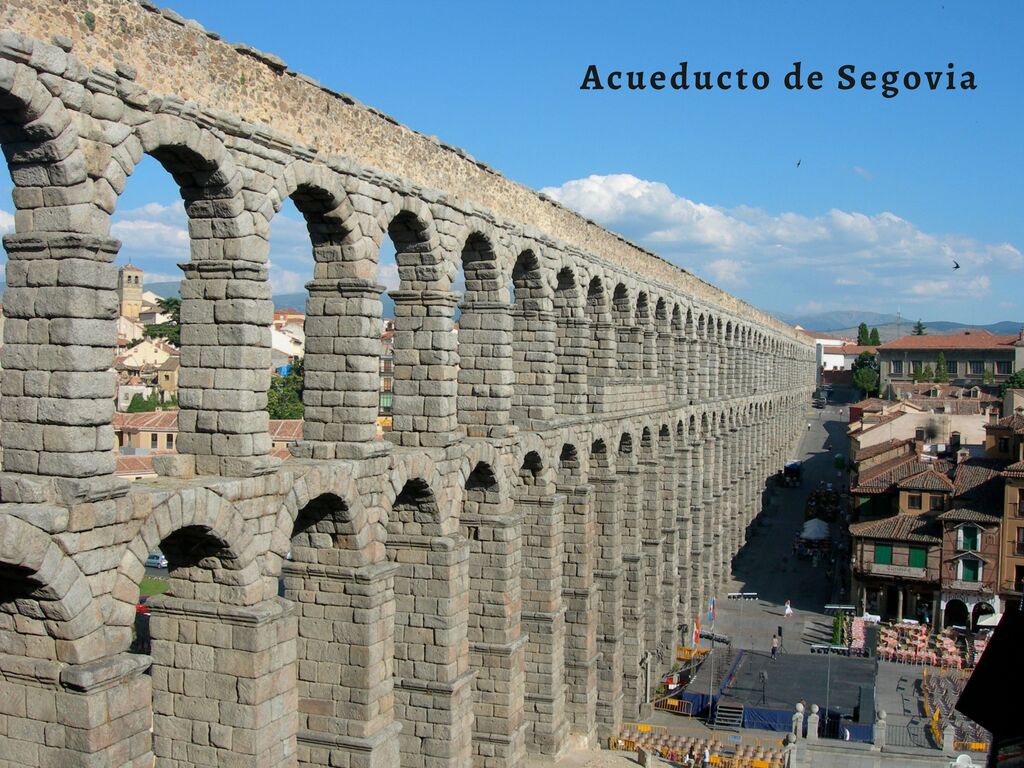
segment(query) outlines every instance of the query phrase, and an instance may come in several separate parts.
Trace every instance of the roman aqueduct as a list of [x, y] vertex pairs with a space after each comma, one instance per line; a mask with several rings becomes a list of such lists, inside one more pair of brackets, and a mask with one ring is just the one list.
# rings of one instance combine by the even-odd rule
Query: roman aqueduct
[[[191, 21], [136, 0], [6, 0], [0, 12], [0, 136], [14, 188], [16, 230], [6, 236], [0, 503], [0, 766], [338, 766], [351, 767], [519, 766], [528, 753], [552, 754], [612, 734], [645, 700], [645, 663], [655, 675], [671, 665], [680, 625], [691, 623], [724, 578], [774, 474], [799, 432], [813, 379], [813, 346], [786, 326], [441, 143], [294, 72], [276, 57], [219, 38]], [[179, 185], [189, 219], [192, 259], [184, 265], [178, 454], [158, 460], [159, 481], [126, 484], [114, 476], [113, 427], [117, 241], [110, 237], [110, 217], [142, 156], [155, 157]], [[265, 407], [270, 374], [267, 236], [274, 214], [289, 196], [307, 220], [316, 274], [308, 286], [304, 437], [286, 462], [271, 458]], [[376, 440], [381, 312], [376, 256], [385, 235], [397, 246], [394, 431]], [[158, 544], [170, 559], [171, 590], [151, 602], [152, 656], [128, 653], [145, 557]], [[466, 274], [463, 296], [450, 289], [459, 263]]]

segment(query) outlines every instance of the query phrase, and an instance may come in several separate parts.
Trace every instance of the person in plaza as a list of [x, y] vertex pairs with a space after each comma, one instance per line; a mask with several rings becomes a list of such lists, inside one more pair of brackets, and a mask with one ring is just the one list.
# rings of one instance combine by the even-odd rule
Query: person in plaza
[[689, 751], [682, 761], [684, 766], [687, 768], [691, 768], [695, 765], [696, 759], [693, 747], [690, 747]]
[[709, 766], [710, 764], [711, 758], [709, 746], [706, 743], [703, 751], [702, 766]]
[[791, 601], [787, 599], [785, 602], [784, 613], [784, 617], [788, 619], [788, 618], [792, 618], [794, 614], [793, 610], [791, 606]]
[[779, 639], [777, 634], [773, 634], [771, 645], [771, 659], [776, 660], [779, 647]]

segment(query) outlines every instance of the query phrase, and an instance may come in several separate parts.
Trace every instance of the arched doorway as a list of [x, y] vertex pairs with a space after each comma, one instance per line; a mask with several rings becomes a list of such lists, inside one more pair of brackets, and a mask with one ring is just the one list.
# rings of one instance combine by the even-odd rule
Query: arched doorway
[[968, 625], [969, 613], [967, 607], [963, 601], [955, 599], [947, 602], [944, 609], [943, 624], [944, 628], [952, 626], [962, 626], [966, 627]]
[[995, 611], [992, 605], [987, 602], [979, 602], [973, 607], [971, 619], [971, 627], [972, 631], [977, 631], [979, 622], [983, 618], [994, 613]]

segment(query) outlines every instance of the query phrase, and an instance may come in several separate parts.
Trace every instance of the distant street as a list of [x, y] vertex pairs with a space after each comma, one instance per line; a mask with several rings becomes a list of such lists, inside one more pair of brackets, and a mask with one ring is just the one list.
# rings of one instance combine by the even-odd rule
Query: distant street
[[[798, 454], [786, 458], [803, 460], [802, 484], [795, 488], [780, 487], [775, 490], [770, 505], [754, 528], [751, 538], [734, 560], [733, 574], [717, 597], [716, 631], [731, 636], [734, 646], [764, 651], [770, 651], [772, 636], [778, 626], [783, 625], [783, 651], [790, 653], [809, 653], [810, 644], [830, 641], [831, 617], [825, 615], [823, 607], [832, 600], [832, 584], [825, 573], [830, 563], [822, 562], [816, 567], [808, 560], [798, 560], [793, 553], [793, 543], [804, 522], [804, 510], [809, 493], [821, 484], [830, 483], [840, 491], [846, 475], [838, 476], [834, 465], [836, 453], [848, 454], [848, 443], [845, 432], [849, 406], [844, 403], [818, 410], [808, 407], [805, 417], [811, 428], [805, 431]], [[758, 592], [758, 601], [733, 601], [726, 598], [728, 592]], [[789, 620], [784, 619], [784, 603], [790, 599], [795, 615]]]

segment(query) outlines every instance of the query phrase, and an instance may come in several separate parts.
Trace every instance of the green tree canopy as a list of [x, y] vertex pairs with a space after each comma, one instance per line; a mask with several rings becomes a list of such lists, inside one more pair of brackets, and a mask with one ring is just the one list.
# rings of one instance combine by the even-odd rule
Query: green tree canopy
[[920, 318], [913, 327], [913, 335], [920, 336], [926, 335], [926, 328], [925, 323], [924, 325]]
[[934, 381], [938, 383], [947, 383], [949, 380], [949, 376], [947, 362], [943, 352], [940, 351], [937, 358]]
[[296, 359], [288, 373], [283, 376], [273, 376], [268, 391], [267, 410], [271, 419], [303, 419], [304, 409], [302, 399], [304, 376], [304, 367], [302, 358]]
[[1010, 389], [1024, 389], [1024, 368], [1015, 372], [1001, 383], [1001, 396], [1005, 395], [1005, 392]]
[[157, 399], [155, 395], [148, 398], [144, 397], [140, 394], [136, 392], [133, 396], [126, 410], [127, 413], [134, 413], [151, 412], [157, 410]]
[[879, 346], [881, 343], [879, 332], [877, 328], [872, 328], [869, 335], [869, 340], [868, 344], [871, 346]]
[[861, 322], [858, 327], [857, 345], [866, 346], [870, 343], [870, 336], [868, 328], [865, 322]]
[[853, 380], [854, 384], [863, 391], [865, 398], [874, 395], [877, 391], [879, 380], [878, 372], [872, 366], [864, 366], [854, 371]]
[[163, 338], [175, 346], [180, 346], [180, 299], [176, 297], [160, 298], [157, 303], [163, 314], [169, 315], [170, 319], [164, 323], [146, 325], [143, 332], [147, 338]]

